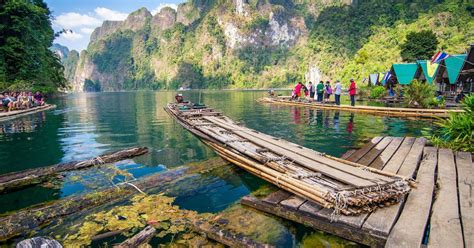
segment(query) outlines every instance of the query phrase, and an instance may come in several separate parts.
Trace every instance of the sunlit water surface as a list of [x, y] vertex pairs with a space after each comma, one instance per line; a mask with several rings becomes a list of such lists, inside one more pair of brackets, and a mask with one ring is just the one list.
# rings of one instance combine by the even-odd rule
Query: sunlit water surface
[[[66, 162], [88, 159], [106, 152], [127, 148], [133, 146], [146, 146], [152, 149], [150, 153], [141, 157], [123, 161], [114, 165], [118, 168], [127, 171], [137, 178], [154, 173], [158, 173], [189, 162], [200, 161], [216, 156], [214, 152], [178, 124], [163, 110], [164, 106], [174, 98], [174, 92], [121, 92], [119, 93], [101, 93], [75, 94], [49, 100], [58, 106], [55, 110], [37, 113], [6, 122], [0, 122], [0, 174]], [[349, 149], [356, 147], [372, 137], [385, 135], [394, 136], [420, 136], [429, 132], [432, 123], [425, 120], [409, 120], [398, 118], [374, 116], [344, 112], [324, 111], [295, 107], [258, 104], [255, 100], [267, 94], [262, 91], [185, 91], [185, 98], [195, 102], [201, 101], [250, 128], [297, 143], [309, 148], [335, 156], [340, 156]], [[205, 212], [219, 212], [234, 204], [242, 197], [261, 187], [265, 183], [244, 171], [237, 169], [205, 173], [171, 193], [177, 197], [175, 203], [182, 208]], [[103, 169], [93, 168], [88, 170], [69, 172], [58, 186], [49, 188], [35, 187], [0, 196], [0, 213], [63, 197], [119, 183], [124, 178], [117, 176], [111, 179], [106, 177]], [[308, 230], [302, 231], [300, 226], [283, 221], [287, 234], [272, 242], [280, 246], [297, 246], [301, 244], [302, 237], [307, 235]], [[319, 234], [318, 241], [324, 242], [335, 237]]]

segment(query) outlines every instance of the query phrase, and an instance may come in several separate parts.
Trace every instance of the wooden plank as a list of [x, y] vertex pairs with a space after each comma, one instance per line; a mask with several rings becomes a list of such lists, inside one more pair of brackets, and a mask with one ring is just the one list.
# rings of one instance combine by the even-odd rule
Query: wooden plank
[[343, 238], [374, 247], [382, 247], [385, 242], [386, 238], [381, 236], [373, 235], [355, 228], [336, 222], [331, 222], [330, 219], [318, 217], [317, 213], [324, 211], [332, 211], [328, 209], [323, 209], [318, 212], [316, 212], [316, 215], [309, 214], [300, 210], [294, 210], [278, 205], [269, 204], [259, 200], [251, 196], [246, 196], [241, 199], [241, 204], [254, 208], [261, 211], [281, 217], [288, 220], [303, 224], [312, 228], [336, 235]]
[[406, 137], [396, 152], [388, 162], [383, 168], [383, 170], [392, 173], [397, 173], [399, 169], [403, 163], [407, 155], [410, 151], [416, 139], [417, 138], [411, 137]]
[[[417, 188], [412, 190], [408, 196], [403, 209], [397, 222], [391, 231], [387, 240], [386, 247], [398, 247], [402, 248], [407, 247], [420, 247], [429, 218], [435, 186], [435, 175], [434, 175], [437, 163], [437, 149], [433, 147], [424, 147], [424, 159], [421, 164], [417, 174], [417, 178], [418, 184]], [[383, 219], [379, 219], [380, 221], [384, 221]]]
[[[367, 231], [381, 235], [388, 236], [389, 233], [392, 227], [395, 223], [398, 216], [403, 206], [404, 202], [400, 202], [392, 206], [379, 209], [375, 212], [371, 213], [364, 223], [362, 229]], [[417, 138], [414, 143], [399, 170], [403, 173], [402, 175], [411, 177], [418, 166], [422, 157], [424, 147], [426, 140], [423, 138]], [[388, 168], [383, 168], [385, 172]]]
[[299, 212], [306, 213], [304, 214], [314, 215], [322, 209], [322, 207], [318, 204], [308, 200], [299, 207]]
[[295, 195], [293, 195], [287, 199], [280, 202], [280, 205], [284, 206], [291, 209], [296, 210], [307, 200], [303, 198]]
[[347, 160], [349, 156], [351, 156], [355, 151], [356, 153], [357, 149], [351, 149], [347, 151], [340, 157], [343, 159]]
[[375, 146], [365, 155], [358, 161], [358, 163], [364, 165], [369, 166], [384, 150], [391, 142], [394, 139], [391, 137], [385, 137]]
[[429, 241], [427, 246], [436, 247], [464, 247], [460, 220], [457, 190], [457, 183], [456, 170], [453, 152], [447, 149], [439, 149], [438, 158], [438, 177], [437, 182], [439, 189], [436, 199], [433, 205], [433, 209], [430, 223], [431, 225]]
[[458, 152], [456, 155], [457, 179], [459, 196], [460, 204], [460, 211], [463, 234], [465, 247], [474, 247], [474, 188], [473, 190], [474, 182], [474, 165], [472, 162], [472, 157], [471, 153], [467, 152]]
[[382, 137], [374, 137], [371, 141], [364, 145], [363, 147], [359, 149], [346, 159], [353, 162], [356, 162], [361, 158], [375, 146], [384, 138]]
[[405, 159], [402, 165], [398, 171], [397, 173], [408, 178], [409, 177], [413, 177], [413, 175], [415, 171], [418, 166], [422, 156], [424, 147], [426, 143], [426, 139], [424, 138], [417, 138]]
[[277, 191], [272, 193], [263, 199], [262, 200], [271, 204], [277, 204], [281, 202], [281, 201], [289, 198], [292, 194], [287, 191], [283, 190], [279, 190]]
[[384, 150], [369, 166], [373, 168], [379, 169], [383, 169], [387, 162], [391, 159], [393, 155], [398, 149], [402, 143], [404, 139], [403, 137], [394, 137], [391, 142]]

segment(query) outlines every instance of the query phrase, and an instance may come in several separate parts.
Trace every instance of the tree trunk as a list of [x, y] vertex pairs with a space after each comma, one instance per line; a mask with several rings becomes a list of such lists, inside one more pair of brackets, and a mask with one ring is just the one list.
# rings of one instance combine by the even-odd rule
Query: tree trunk
[[89, 167], [100, 164], [110, 163], [142, 155], [148, 152], [148, 148], [144, 147], [137, 147], [106, 154], [87, 160], [78, 162], [78, 161], [71, 162], [53, 165], [51, 166], [43, 167], [5, 174], [0, 176], [0, 193], [2, 193], [23, 187], [29, 186], [42, 183], [48, 180], [50, 177], [62, 172], [73, 170], [83, 169]]

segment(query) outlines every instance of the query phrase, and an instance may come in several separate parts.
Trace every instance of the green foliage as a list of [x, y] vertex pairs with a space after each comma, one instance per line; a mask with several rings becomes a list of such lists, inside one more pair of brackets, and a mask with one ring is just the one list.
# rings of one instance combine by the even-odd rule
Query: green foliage
[[421, 82], [415, 79], [408, 85], [404, 89], [405, 94], [404, 95], [406, 104], [411, 107], [417, 107], [428, 108], [430, 105], [430, 103], [435, 94], [436, 88], [435, 86], [427, 83]]
[[407, 34], [405, 43], [401, 44], [401, 53], [400, 51], [401, 56], [405, 62], [413, 62], [417, 60], [424, 60], [428, 59], [435, 53], [438, 43], [436, 35], [432, 30], [425, 30], [418, 32], [411, 32]]
[[[46, 4], [41, 0], [27, 1], [29, 0], [5, 0], [0, 5], [0, 79], [9, 88], [27, 87], [30, 88], [40, 86], [56, 92], [58, 88], [64, 88], [66, 81], [63, 75], [63, 68], [58, 57], [49, 49], [52, 45], [55, 35], [51, 25], [51, 14]], [[19, 84], [20, 80], [23, 84]]]
[[474, 96], [473, 94], [466, 96], [462, 104], [464, 112], [458, 113], [452, 113], [448, 119], [441, 119], [435, 124], [441, 128], [431, 138], [432, 142], [436, 145], [442, 147], [446, 147], [455, 150], [468, 151], [474, 154]]
[[369, 98], [374, 99], [379, 99], [387, 95], [387, 91], [384, 86], [376, 86], [371, 89]]

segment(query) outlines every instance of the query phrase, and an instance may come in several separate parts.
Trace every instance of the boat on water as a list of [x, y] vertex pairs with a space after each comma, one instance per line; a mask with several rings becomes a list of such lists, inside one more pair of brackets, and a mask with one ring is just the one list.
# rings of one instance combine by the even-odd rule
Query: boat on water
[[377, 208], [394, 204], [404, 197], [411, 189], [412, 182], [408, 179], [398, 175], [385, 172], [324, 154], [275, 137], [267, 135], [240, 125], [221, 113], [204, 105], [186, 102], [168, 104], [165, 109], [177, 122], [212, 148], [223, 158], [259, 177], [279, 187], [318, 204], [325, 208], [333, 209], [335, 214], [354, 215], [373, 211]]

